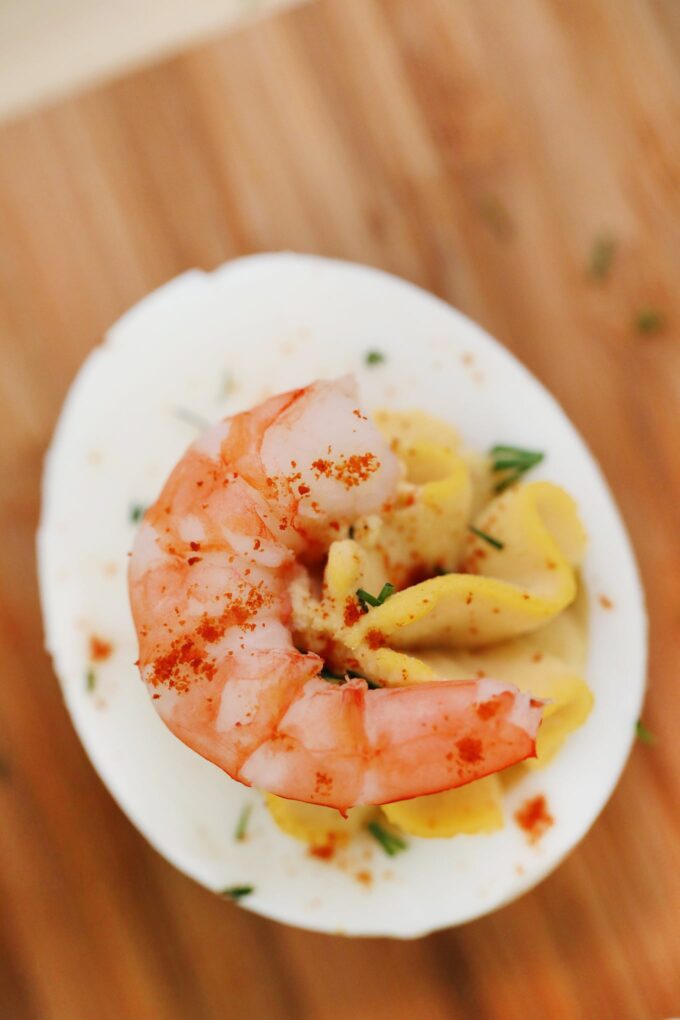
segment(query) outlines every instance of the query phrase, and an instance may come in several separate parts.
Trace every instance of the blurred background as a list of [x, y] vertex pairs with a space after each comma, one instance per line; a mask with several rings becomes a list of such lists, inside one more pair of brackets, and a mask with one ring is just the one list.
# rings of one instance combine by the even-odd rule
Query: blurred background
[[[117, 0], [3, 0], [0, 9], [0, 529], [0, 1017], [15, 1020], [102, 1020], [127, 1018], [289, 1020], [519, 1018], [653, 1020], [680, 1015], [680, 748], [677, 738], [680, 635], [680, 552], [675, 508], [680, 502], [680, 296], [680, 2], [673, 0], [322, 0], [291, 6], [280, 0]], [[472, 924], [413, 943], [333, 938], [282, 928], [209, 894], [173, 869], [147, 846], [99, 782], [74, 734], [42, 643], [33, 551], [42, 459], [63, 398], [78, 365], [114, 320], [145, 293], [193, 265], [208, 269], [238, 254], [274, 249], [311, 251], [378, 265], [434, 291], [477, 320], [519, 356], [556, 395], [599, 458], [630, 528], [647, 589], [652, 628], [650, 690], [644, 718], [653, 742], [638, 745], [615, 796], [587, 838], [554, 875], [521, 901]]]
[[184, 0], [118, 0], [114, 3], [105, 3], [100, 0], [5, 0], [0, 5], [0, 116], [10, 116], [45, 102], [181, 50], [209, 36], [291, 5], [296, 0], [200, 0], [192, 3]]

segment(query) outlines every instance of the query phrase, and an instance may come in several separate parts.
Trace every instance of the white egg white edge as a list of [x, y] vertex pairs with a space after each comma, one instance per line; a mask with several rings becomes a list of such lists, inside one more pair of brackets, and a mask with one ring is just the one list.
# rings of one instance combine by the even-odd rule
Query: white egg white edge
[[[179, 869], [214, 891], [236, 884], [254, 884], [255, 892], [240, 905], [270, 918], [312, 930], [353, 935], [412, 938], [479, 917], [515, 899], [543, 879], [585, 835], [613, 791], [631, 749], [645, 689], [648, 628], [643, 593], [629, 538], [598, 465], [556, 401], [512, 355], [469, 319], [420, 288], [372, 268], [311, 256], [277, 253], [237, 259], [210, 274], [190, 271], [154, 292], [123, 316], [85, 362], [68, 394], [46, 459], [38, 547], [39, 578], [47, 644], [77, 731], [95, 767], [119, 805], [156, 850]], [[576, 497], [591, 540], [584, 575], [590, 596], [590, 648], [587, 677], [596, 694], [595, 712], [547, 769], [530, 774], [507, 796], [506, 827], [499, 834], [443, 840], [410, 840], [409, 850], [390, 860], [365, 836], [356, 853], [370, 853], [373, 884], [367, 888], [333, 865], [309, 858], [303, 845], [278, 832], [256, 794], [236, 783], [185, 747], [165, 729], [153, 710], [135, 669], [136, 645], [127, 600], [124, 568], [135, 530], [123, 519], [132, 501], [151, 502], [173, 464], [196, 433], [174, 412], [179, 405], [212, 420], [245, 408], [269, 393], [349, 371], [357, 373], [364, 406], [418, 407], [451, 421], [471, 447], [484, 449], [501, 440], [548, 450], [547, 462], [533, 474], [561, 483]], [[516, 807], [534, 792], [545, 792], [557, 823], [532, 847], [511, 819]], [[96, 693], [86, 690], [87, 636], [91, 631], [113, 640], [116, 652], [99, 670]], [[248, 842], [234, 842], [233, 827], [243, 804], [254, 804]], [[232, 392], [215, 400], [221, 369], [236, 380]], [[386, 353], [382, 366], [366, 367], [363, 354], [374, 347]], [[615, 607], [603, 610], [597, 594], [611, 597]]]

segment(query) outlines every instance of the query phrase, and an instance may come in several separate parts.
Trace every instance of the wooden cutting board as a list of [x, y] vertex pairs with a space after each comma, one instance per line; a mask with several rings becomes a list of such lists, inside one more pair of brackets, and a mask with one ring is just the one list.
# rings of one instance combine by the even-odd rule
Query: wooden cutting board
[[[654, 1020], [680, 1014], [680, 664], [680, 294], [680, 7], [670, 0], [322, 0], [0, 129], [0, 480], [2, 497], [0, 678], [0, 1016], [14, 1020], [281, 1018], [332, 1020], [598, 1018]], [[479, 321], [528, 364], [559, 398], [598, 456], [627, 519], [640, 559], [652, 614], [650, 694], [644, 717], [657, 742], [637, 748], [613, 800], [580, 848], [539, 889], [491, 917], [414, 943], [344, 940], [285, 929], [223, 902], [177, 873], [149, 849], [100, 785], [72, 729], [41, 642], [33, 552], [41, 459], [66, 388], [83, 357], [115, 318], [145, 293], [190, 266], [212, 267], [236, 254], [278, 248], [325, 253], [378, 265], [433, 290]]]

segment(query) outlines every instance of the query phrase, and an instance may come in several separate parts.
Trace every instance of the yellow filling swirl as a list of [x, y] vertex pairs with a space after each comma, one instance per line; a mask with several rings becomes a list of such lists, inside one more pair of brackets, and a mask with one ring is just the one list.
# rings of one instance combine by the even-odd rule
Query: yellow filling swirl
[[[538, 738], [536, 760], [523, 767], [541, 767], [557, 753], [568, 735], [586, 720], [594, 698], [582, 676], [586, 654], [585, 598], [577, 572], [586, 548], [586, 536], [573, 499], [560, 487], [548, 482], [519, 483], [496, 495], [490, 460], [464, 452], [454, 429], [420, 412], [382, 412], [375, 419], [403, 464], [404, 479], [394, 500], [381, 514], [356, 520], [347, 536], [330, 545], [320, 594], [314, 595], [312, 578], [303, 574], [292, 589], [294, 630], [298, 644], [323, 655], [334, 674], [351, 670], [380, 685], [403, 685], [435, 680], [491, 676], [548, 701]], [[452, 790], [383, 807], [388, 822], [413, 836], [438, 837], [488, 832], [503, 826], [503, 774], [498, 774]], [[273, 818], [283, 830], [317, 848], [345, 841], [375, 813], [375, 809], [354, 808], [347, 821], [328, 809], [266, 797]], [[372, 606], [357, 596], [359, 589], [376, 595], [388, 581], [399, 589], [380, 605]]]

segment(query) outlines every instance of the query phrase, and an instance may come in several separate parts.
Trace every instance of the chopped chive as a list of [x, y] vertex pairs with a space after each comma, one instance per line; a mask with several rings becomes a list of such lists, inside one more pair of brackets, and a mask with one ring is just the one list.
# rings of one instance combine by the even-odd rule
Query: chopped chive
[[655, 735], [645, 726], [641, 719], [636, 722], [636, 735], [638, 740], [647, 745], [651, 745], [655, 743], [656, 739]]
[[395, 834], [387, 830], [377, 822], [373, 821], [368, 824], [368, 830], [380, 845], [388, 856], [393, 856], [407, 849], [408, 845], [405, 841]]
[[380, 606], [390, 597], [395, 593], [395, 586], [389, 582], [386, 581], [377, 597], [372, 595], [363, 589], [357, 589], [356, 594], [361, 604], [364, 611], [367, 611], [369, 606], [374, 607]]
[[483, 531], [472, 525], [469, 525], [469, 530], [475, 535], [486, 542], [490, 545], [499, 550], [504, 549], [504, 543]]
[[492, 472], [510, 472], [500, 479], [493, 488], [496, 493], [500, 493], [519, 480], [524, 473], [543, 461], [544, 453], [501, 444], [497, 444], [491, 449], [490, 454], [492, 458]]
[[244, 885], [242, 886], [234, 886], [226, 888], [220, 891], [220, 895], [231, 899], [237, 901], [253, 893], [254, 891], [254, 886], [250, 885]]
[[365, 361], [366, 365], [371, 366], [380, 364], [386, 362], [386, 357], [380, 350], [369, 350], [365, 355]]
[[659, 332], [662, 328], [664, 324], [664, 317], [658, 310], [651, 308], [643, 308], [637, 314], [634, 321], [635, 330], [638, 334], [649, 335]]
[[493, 491], [498, 494], [502, 493], [521, 479], [522, 472], [516, 471], [504, 478], [495, 485]]
[[175, 416], [181, 420], [203, 431], [210, 427], [210, 422], [190, 409], [179, 406], [174, 409]]
[[234, 839], [240, 842], [244, 840], [246, 835], [248, 824], [252, 810], [252, 804], [246, 804], [243, 808], [239, 816], [234, 833]]
[[353, 540], [355, 536], [355, 527], [354, 525], [350, 525], [348, 531], [348, 538]]
[[514, 224], [508, 208], [498, 196], [488, 194], [480, 204], [479, 211], [481, 215], [495, 235], [500, 239], [506, 239], [512, 236], [514, 229]]
[[528, 454], [532, 454], [532, 451], [527, 451], [526, 449], [511, 445], [501, 444], [495, 444], [490, 451], [492, 455], [507, 454], [517, 457], [524, 457]]
[[605, 235], [601, 235], [595, 239], [591, 250], [588, 267], [588, 274], [592, 280], [604, 280], [610, 272], [616, 251], [616, 242], [611, 236]]
[[491, 453], [495, 461], [503, 462], [504, 457], [513, 463], [518, 462], [523, 463], [527, 461], [532, 465], [539, 462], [543, 459], [544, 453], [537, 451], [530, 451], [522, 448], [500, 445], [496, 445], [491, 449]]
[[519, 462], [517, 458], [505, 457], [494, 461], [493, 470], [497, 471], [520, 468], [522, 470], [527, 470], [542, 461], [544, 455], [538, 452], [526, 457]]
[[89, 693], [95, 690], [97, 680], [95, 672], [93, 668], [89, 668], [86, 673], [85, 681], [86, 683], [86, 689]]
[[136, 524], [141, 521], [146, 511], [146, 507], [141, 504], [131, 504], [129, 512], [129, 519], [131, 523]]

